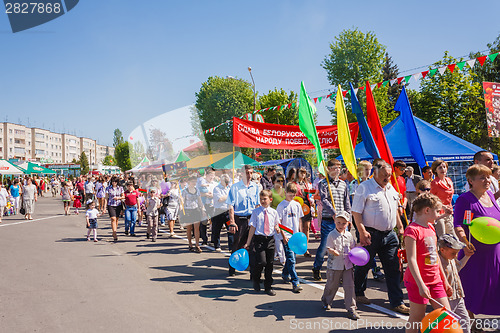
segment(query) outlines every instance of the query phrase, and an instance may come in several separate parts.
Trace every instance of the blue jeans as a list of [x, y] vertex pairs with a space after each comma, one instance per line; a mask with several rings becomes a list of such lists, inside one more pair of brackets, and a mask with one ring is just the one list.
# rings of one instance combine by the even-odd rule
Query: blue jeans
[[[397, 235], [393, 230], [384, 232], [378, 231], [374, 229], [366, 227], [366, 230], [371, 234], [371, 244], [365, 247], [368, 251], [372, 259], [377, 253], [384, 269], [389, 299], [391, 307], [395, 307], [403, 303], [403, 293], [401, 288], [400, 279], [399, 261], [397, 256], [397, 252], [399, 247], [399, 241]], [[371, 269], [372, 263], [370, 260], [365, 266], [356, 266], [354, 272], [355, 292], [356, 296], [363, 296], [367, 287], [367, 272]]]
[[320, 270], [324, 262], [324, 258], [326, 253], [326, 248], [327, 238], [330, 232], [335, 229], [335, 223], [333, 218], [323, 218], [321, 222], [321, 239], [320, 244], [317, 250], [313, 267], [314, 270]]
[[130, 233], [133, 234], [135, 233], [135, 226], [137, 219], [137, 207], [135, 206], [126, 206], [125, 213], [125, 231], [128, 232], [130, 228]]
[[295, 288], [299, 283], [299, 279], [298, 277], [295, 269], [296, 259], [295, 252], [291, 251], [288, 245], [283, 243], [284, 247], [285, 254], [286, 260], [285, 264], [283, 268], [282, 275], [285, 279], [286, 278], [290, 277], [290, 280]]

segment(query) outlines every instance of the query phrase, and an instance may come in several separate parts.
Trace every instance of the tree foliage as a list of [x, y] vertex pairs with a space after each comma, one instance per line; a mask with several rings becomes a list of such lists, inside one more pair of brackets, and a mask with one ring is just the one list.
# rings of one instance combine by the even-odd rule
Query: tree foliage
[[128, 142], [123, 142], [116, 146], [115, 149], [115, 158], [116, 164], [123, 172], [132, 168], [130, 157], [130, 151], [132, 147], [131, 146]]
[[113, 145], [115, 147], [116, 147], [120, 144], [124, 142], [123, 135], [120, 129], [119, 130], [118, 128], [114, 130]]
[[83, 176], [84, 175], [88, 174], [90, 170], [89, 167], [89, 161], [84, 151], [80, 155], [79, 160], [80, 168], [80, 172]]
[[[382, 81], [386, 81], [394, 79], [399, 77], [399, 69], [397, 65], [393, 61], [391, 56], [386, 52], [385, 55], [384, 65], [382, 69]], [[387, 84], [387, 95], [390, 109], [393, 109], [399, 96], [402, 89], [401, 85], [397, 84], [391, 86]]]
[[327, 77], [332, 86], [336, 87], [339, 83], [345, 90], [348, 86], [349, 81], [356, 87], [363, 84], [365, 81], [378, 82], [381, 78], [381, 70], [384, 64], [384, 54], [386, 47], [379, 42], [374, 32], [363, 33], [357, 29], [351, 30], [343, 30], [330, 45], [331, 53], [325, 57], [322, 63], [322, 67], [327, 71]]
[[[259, 99], [260, 108], [265, 108], [283, 105], [287, 104], [296, 103], [298, 99], [298, 95], [294, 92], [287, 93], [284, 89], [280, 88], [281, 89], [275, 88], [274, 90], [270, 90], [267, 94], [260, 96]], [[286, 108], [278, 110], [270, 110], [266, 111], [263, 115], [265, 122], [270, 123], [277, 124], [294, 125], [298, 125], [298, 105], [296, 104], [291, 108]]]
[[200, 139], [205, 139], [208, 144], [211, 142], [232, 142], [232, 127], [231, 123], [222, 125], [213, 132], [204, 135], [203, 131], [218, 125], [231, 118], [241, 116], [249, 112], [253, 111], [254, 98], [253, 87], [249, 82], [238, 79], [214, 76], [208, 78], [208, 80], [202, 84], [200, 91], [195, 94], [196, 98], [195, 106], [192, 110], [191, 115], [191, 122], [193, 133], [198, 133]]
[[109, 155], [105, 156], [105, 157], [102, 163], [102, 164], [108, 166], [113, 166], [117, 164], [115, 164], [115, 160], [112, 155]]
[[[153, 160], [165, 159], [168, 160], [172, 158], [174, 153], [173, 148], [172, 142], [168, 139], [165, 132], [158, 128], [154, 128], [150, 130], [149, 145], [148, 149], [147, 154]], [[134, 151], [135, 149], [135, 143], [134, 145]]]
[[[484, 148], [492, 147], [492, 140], [488, 139], [482, 84], [475, 71], [465, 66], [462, 71], [457, 69], [452, 73], [448, 70], [441, 75], [437, 74], [422, 79], [420, 93], [411, 92], [410, 96], [414, 115], [454, 135]], [[434, 64], [433, 68], [457, 62], [457, 59], [450, 56], [446, 52], [442, 60]]]

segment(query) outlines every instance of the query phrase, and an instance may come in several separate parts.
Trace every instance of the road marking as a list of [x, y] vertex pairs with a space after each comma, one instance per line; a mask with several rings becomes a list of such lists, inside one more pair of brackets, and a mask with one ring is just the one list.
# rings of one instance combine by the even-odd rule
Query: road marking
[[5, 224], [0, 224], [0, 227], [3, 227], [8, 226], [21, 224], [34, 222], [44, 220], [59, 217], [65, 216], [63, 215], [55, 215], [57, 216], [53, 216], [42, 218], [30, 220], [27, 220], [16, 222]]
[[[368, 307], [393, 317], [396, 317], [408, 321], [409, 317], [378, 305], [374, 304], [362, 304]], [[298, 278], [300, 282], [320, 290], [324, 290], [324, 286], [318, 284], [301, 278]], [[187, 238], [174, 234], [171, 238], [184, 239], [187, 243], [188, 239]], [[216, 252], [216, 253], [220, 253], [228, 257], [232, 254], [226, 251]], [[337, 296], [343, 299], [345, 295], [341, 292], [337, 291], [336, 296]], [[203, 245], [203, 247], [211, 250], [215, 251], [214, 247], [207, 245]], [[280, 274], [282, 273], [280, 270], [274, 269], [274, 273]], [[170, 233], [161, 229], [158, 230], [161, 232], [170, 235]]]

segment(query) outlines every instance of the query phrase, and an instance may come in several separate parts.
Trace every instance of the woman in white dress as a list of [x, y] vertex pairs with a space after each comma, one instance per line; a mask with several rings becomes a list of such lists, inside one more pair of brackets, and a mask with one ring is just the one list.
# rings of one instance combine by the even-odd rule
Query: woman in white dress
[[22, 194], [22, 198], [23, 206], [25, 210], [25, 219], [33, 220], [32, 215], [34, 213], [35, 203], [37, 200], [37, 191], [36, 186], [32, 183], [32, 179], [28, 177], [26, 185], [23, 187]]

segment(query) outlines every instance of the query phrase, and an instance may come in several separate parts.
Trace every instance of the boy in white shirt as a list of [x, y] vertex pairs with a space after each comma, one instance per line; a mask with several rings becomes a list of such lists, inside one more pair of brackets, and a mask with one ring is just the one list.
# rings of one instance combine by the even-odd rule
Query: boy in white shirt
[[361, 319], [356, 311], [353, 265], [349, 258], [348, 254], [351, 249], [355, 247], [356, 243], [352, 235], [346, 228], [350, 220], [350, 214], [344, 211], [338, 211], [335, 217], [335, 229], [330, 232], [328, 236], [326, 245], [328, 254], [327, 269], [327, 282], [325, 286], [323, 295], [321, 299], [324, 309], [329, 310], [337, 291], [341, 281], [344, 291], [344, 296], [345, 306], [348, 312], [348, 318], [354, 320]]
[[251, 269], [253, 281], [253, 286], [255, 291], [260, 291], [260, 280], [263, 268], [265, 272], [265, 278], [264, 285], [266, 293], [271, 296], [275, 296], [276, 292], [272, 288], [273, 277], [272, 279], [275, 245], [274, 234], [279, 231], [279, 219], [277, 211], [269, 206], [272, 200], [272, 193], [268, 190], [263, 190], [260, 194], [260, 206], [253, 211], [249, 221], [249, 233], [244, 249], [251, 249], [250, 254]]
[[282, 278], [286, 283], [291, 282], [293, 287], [292, 291], [295, 293], [299, 293], [302, 289], [299, 283], [299, 279], [295, 270], [296, 258], [295, 253], [291, 251], [288, 245], [288, 241], [292, 234], [298, 232], [302, 232], [302, 217], [304, 216], [302, 208], [298, 202], [293, 200], [297, 192], [297, 187], [296, 183], [288, 183], [285, 192], [285, 199], [277, 206], [277, 210], [281, 223], [279, 226], [281, 230], [286, 260], [282, 273]]

